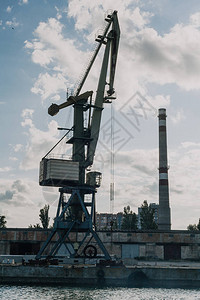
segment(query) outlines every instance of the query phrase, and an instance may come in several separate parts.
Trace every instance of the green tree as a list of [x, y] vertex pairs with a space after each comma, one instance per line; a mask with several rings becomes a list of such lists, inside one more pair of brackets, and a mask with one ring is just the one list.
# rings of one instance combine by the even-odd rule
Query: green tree
[[190, 224], [187, 226], [187, 230], [192, 231], [196, 231], [200, 229], [198, 229], [196, 224]]
[[34, 225], [31, 224], [27, 227], [30, 228], [41, 228], [41, 225], [38, 223], [37, 223]]
[[112, 230], [116, 230], [118, 227], [117, 221], [115, 220], [112, 225]]
[[190, 224], [187, 226], [187, 230], [192, 231], [200, 231], [200, 218], [198, 224]]
[[130, 206], [126, 206], [128, 207], [124, 207], [124, 210], [122, 222], [121, 229], [126, 230], [126, 229], [129, 230], [136, 230], [137, 228], [137, 218], [136, 214], [131, 211]]
[[46, 228], [44, 229], [48, 228], [50, 219], [49, 214], [49, 205], [45, 205], [44, 208], [40, 209], [40, 212], [39, 217], [42, 224], [43, 228]]
[[6, 224], [8, 222], [4, 219], [7, 217], [3, 216], [0, 216], [0, 228], [6, 228]]
[[155, 222], [154, 216], [155, 214], [155, 209], [151, 208], [148, 204], [146, 200], [145, 199], [142, 205], [141, 204], [140, 218], [141, 224], [141, 228], [142, 230], [157, 229], [158, 227], [156, 223]]
[[200, 230], [200, 218], [199, 221], [197, 225], [196, 224], [197, 230]]

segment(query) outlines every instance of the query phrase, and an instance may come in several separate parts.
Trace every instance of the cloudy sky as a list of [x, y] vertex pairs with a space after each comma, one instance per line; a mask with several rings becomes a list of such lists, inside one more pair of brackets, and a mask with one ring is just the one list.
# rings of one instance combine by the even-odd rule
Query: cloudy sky
[[[117, 98], [112, 106], [106, 104], [104, 109], [101, 132], [93, 169], [101, 171], [103, 175], [102, 187], [97, 191], [97, 212], [110, 212], [109, 185], [112, 179], [110, 174], [111, 124], [111, 114], [113, 118], [115, 160], [115, 189], [114, 212], [123, 211], [124, 206], [130, 205], [132, 210], [137, 212], [137, 208], [145, 200], [158, 203], [158, 124], [157, 111], [161, 106], [167, 109], [168, 150], [170, 193], [170, 201], [173, 229], [186, 229], [187, 225], [197, 223], [200, 216], [200, 182], [199, 178], [200, 158], [200, 138], [199, 134], [200, 120], [200, 2], [196, 0], [124, 0], [106, 1], [88, 0], [0, 0], [0, 121], [1, 150], [0, 165], [0, 213], [6, 216], [8, 227], [25, 227], [39, 222], [39, 210], [46, 204], [50, 204], [50, 215], [54, 218], [59, 194], [57, 188], [40, 187], [38, 183], [39, 163], [41, 159], [63, 134], [56, 127], [70, 127], [72, 123], [72, 108], [66, 108], [53, 118], [47, 114], [47, 110], [52, 101], [59, 104], [65, 101], [67, 92], [72, 93], [95, 48], [95, 37], [105, 26], [104, 18], [111, 10], [117, 10], [121, 31], [120, 45], [115, 84]], [[102, 53], [100, 53], [82, 92], [89, 90], [95, 91], [100, 71]], [[63, 143], [56, 153], [69, 154], [70, 149]]]

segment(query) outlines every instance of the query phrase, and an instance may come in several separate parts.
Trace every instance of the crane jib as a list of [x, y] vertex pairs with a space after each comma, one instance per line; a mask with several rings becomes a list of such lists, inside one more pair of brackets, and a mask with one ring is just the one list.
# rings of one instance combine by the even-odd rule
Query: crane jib
[[[98, 140], [101, 121], [103, 107], [103, 103], [109, 103], [116, 98], [112, 95], [115, 93], [114, 82], [117, 59], [120, 35], [120, 31], [119, 24], [117, 16], [117, 11], [114, 11], [113, 13], [107, 16], [106, 20], [107, 24], [103, 33], [103, 34], [98, 36], [97, 41], [99, 43], [94, 53], [82, 79], [80, 83], [75, 92], [74, 96], [70, 96], [67, 101], [59, 105], [53, 103], [49, 108], [48, 112], [52, 116], [56, 115], [59, 111], [59, 110], [71, 105], [73, 105], [75, 110], [76, 105], [80, 105], [81, 100], [84, 99], [87, 101], [90, 99], [90, 101], [86, 106], [85, 103], [82, 107], [82, 114], [89, 108], [88, 127], [84, 129], [82, 127], [82, 132], [87, 132], [88, 137], [89, 138], [85, 140], [85, 144], [81, 146], [87, 149], [87, 153], [84, 158], [84, 164], [82, 161], [81, 164], [86, 168], [92, 165], [94, 160], [95, 153]], [[91, 91], [79, 94], [83, 86], [93, 64], [102, 45], [105, 45], [104, 55], [101, 67], [97, 90], [95, 100], [93, 104], [91, 99], [93, 91]], [[107, 96], [105, 96], [105, 88], [108, 84]], [[109, 74], [109, 82], [106, 82], [107, 74]], [[82, 153], [85, 151], [81, 149]], [[75, 114], [74, 116], [75, 120], [76, 118]], [[82, 137], [83, 140], [86, 137]], [[77, 145], [75, 146], [78, 150]]]

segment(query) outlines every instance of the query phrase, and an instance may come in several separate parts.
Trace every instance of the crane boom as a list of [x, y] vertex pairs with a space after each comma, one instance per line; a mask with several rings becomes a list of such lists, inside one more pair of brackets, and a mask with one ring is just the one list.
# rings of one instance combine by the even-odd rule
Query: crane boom
[[110, 78], [109, 83], [110, 87], [108, 92], [107, 90], [108, 95], [112, 95], [114, 81], [116, 66], [117, 58], [119, 43], [120, 35], [120, 31], [118, 19], [116, 14], [114, 11], [113, 22], [113, 29], [112, 34], [113, 34], [111, 46], [111, 50], [110, 57], [111, 57], [110, 64]]
[[74, 93], [74, 96], [80, 95], [79, 94], [85, 82], [90, 71], [97, 56], [102, 45], [103, 44], [105, 43], [104, 40], [110, 27], [112, 19], [110, 18], [108, 18], [106, 19], [108, 23], [101, 37], [100, 35], [99, 37], [100, 38], [95, 40], [99, 42], [99, 43], [97, 47], [96, 47], [91, 59], [89, 63], [79, 84]]
[[[88, 150], [86, 162], [86, 167], [92, 165], [93, 163], [96, 147], [99, 135], [101, 119], [103, 107], [103, 103], [111, 97], [114, 93], [114, 88], [113, 88], [115, 73], [117, 58], [119, 44], [120, 32], [119, 25], [117, 17], [117, 13], [118, 12], [114, 11], [112, 17], [112, 30], [108, 33], [106, 46], [100, 74], [95, 102], [94, 108], [92, 116], [91, 126], [90, 131], [91, 129], [91, 141], [88, 146]], [[106, 80], [108, 70], [109, 58], [110, 58], [109, 81], [107, 84]], [[109, 86], [109, 90], [107, 92], [108, 97], [104, 97], [106, 84], [110, 85]]]
[[[48, 112], [51, 116], [56, 115], [59, 111], [59, 110], [71, 105], [80, 106], [81, 100], [85, 99], [85, 102], [92, 95], [93, 91], [88, 91], [82, 94], [79, 94], [100, 49], [103, 44], [105, 45], [105, 49], [102, 63], [94, 105], [90, 104], [84, 104], [82, 107], [82, 113], [88, 109], [90, 109], [89, 119], [87, 131], [88, 136], [85, 142], [86, 147], [87, 145], [87, 153], [83, 163], [79, 161], [84, 168], [92, 165], [94, 160], [95, 153], [99, 135], [102, 113], [103, 107], [103, 103], [106, 102], [110, 103], [110, 100], [114, 98], [112, 96], [115, 92], [113, 87], [114, 83], [115, 74], [117, 58], [119, 44], [120, 34], [120, 30], [117, 15], [117, 11], [114, 11], [112, 14], [107, 16], [105, 20], [109, 23], [105, 28], [103, 35], [99, 35], [96, 40], [99, 44], [82, 79], [74, 95], [69, 97], [66, 102], [59, 105], [53, 104], [49, 107]], [[109, 86], [106, 97], [105, 95], [105, 88], [107, 84]], [[78, 142], [74, 140], [74, 146]], [[78, 127], [82, 125], [76, 123]], [[85, 147], [83, 142], [81, 147]], [[109, 78], [107, 83], [107, 77]], [[75, 117], [76, 121], [77, 119], [76, 115]], [[81, 132], [84, 132], [83, 128]], [[81, 151], [84, 152], [83, 148]], [[83, 136], [83, 141], [85, 138]], [[91, 114], [92, 108], [93, 110]]]

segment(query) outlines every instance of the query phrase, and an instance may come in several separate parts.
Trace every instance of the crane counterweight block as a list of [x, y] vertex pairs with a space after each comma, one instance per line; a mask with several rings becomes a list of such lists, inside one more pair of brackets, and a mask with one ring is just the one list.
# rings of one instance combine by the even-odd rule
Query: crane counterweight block
[[52, 104], [48, 109], [48, 113], [49, 115], [54, 116], [59, 112], [59, 106], [56, 104]]

